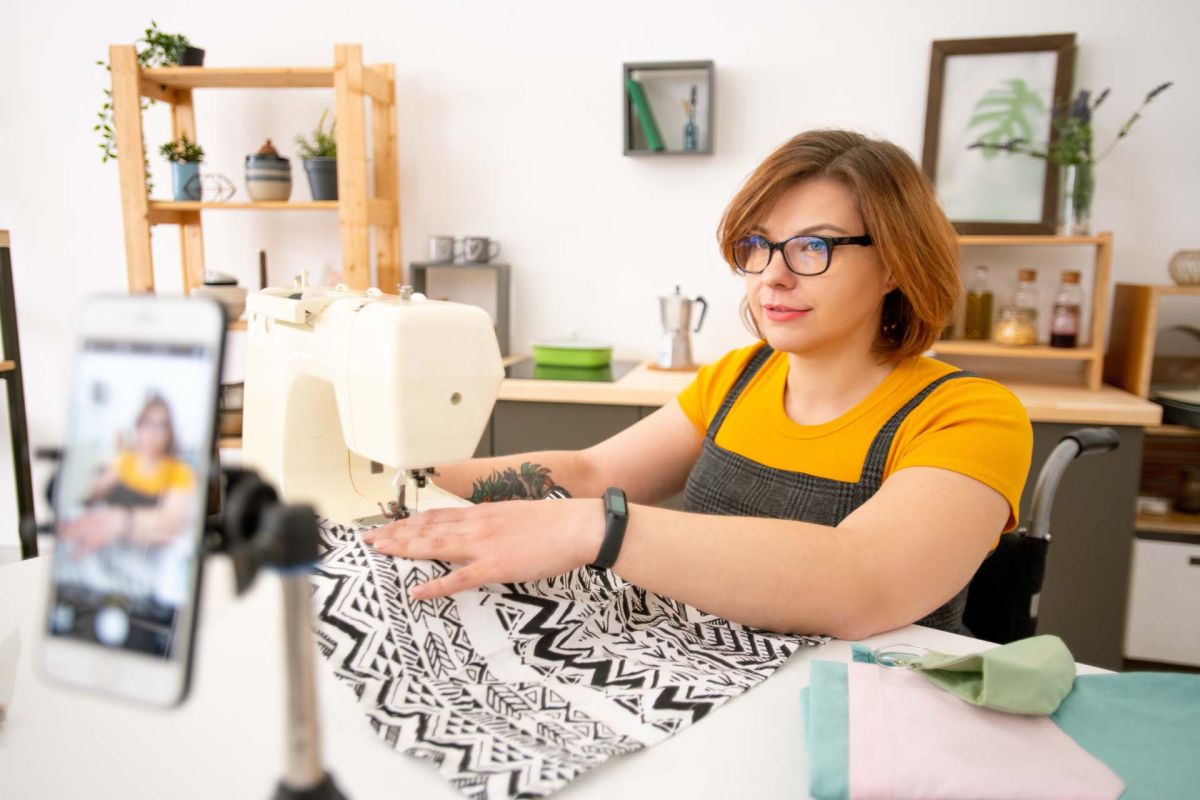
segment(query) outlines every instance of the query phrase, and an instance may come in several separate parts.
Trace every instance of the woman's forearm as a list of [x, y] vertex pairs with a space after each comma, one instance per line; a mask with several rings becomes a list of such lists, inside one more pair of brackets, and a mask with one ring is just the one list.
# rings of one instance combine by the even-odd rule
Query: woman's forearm
[[632, 583], [712, 613], [754, 627], [784, 632], [829, 634], [841, 638], [855, 638], [871, 627], [872, 582], [865, 573], [861, 540], [855, 545], [853, 532], [807, 523], [776, 519], [690, 514], [648, 506], [631, 506], [627, 533], [613, 571]]
[[598, 496], [604, 487], [596, 488], [595, 471], [585, 451], [539, 451], [505, 456], [481, 458], [439, 467], [434, 482], [444, 490], [473, 502], [483, 502], [513, 499], [541, 499], [553, 486], [562, 486], [574, 497]]

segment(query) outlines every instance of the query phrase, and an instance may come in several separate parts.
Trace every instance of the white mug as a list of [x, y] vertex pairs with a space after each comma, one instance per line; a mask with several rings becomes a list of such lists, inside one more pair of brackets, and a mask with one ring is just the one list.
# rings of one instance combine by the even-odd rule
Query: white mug
[[455, 246], [456, 242], [453, 236], [439, 235], [431, 235], [429, 238], [429, 260], [432, 262], [453, 262], [455, 254]]
[[498, 242], [491, 241], [488, 237], [474, 236], [468, 236], [463, 238], [463, 261], [471, 263], [486, 263], [500, 253], [500, 246]]

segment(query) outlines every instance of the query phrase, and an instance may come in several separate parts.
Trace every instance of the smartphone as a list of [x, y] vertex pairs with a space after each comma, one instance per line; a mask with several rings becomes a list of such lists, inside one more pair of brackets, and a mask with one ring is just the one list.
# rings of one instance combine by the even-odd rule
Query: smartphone
[[68, 407], [67, 440], [54, 488], [55, 536], [40, 657], [42, 671], [52, 680], [158, 706], [178, 705], [188, 692], [199, 595], [203, 540], [226, 325], [223, 308], [211, 299], [130, 296], [98, 298], [87, 303], [79, 316]]

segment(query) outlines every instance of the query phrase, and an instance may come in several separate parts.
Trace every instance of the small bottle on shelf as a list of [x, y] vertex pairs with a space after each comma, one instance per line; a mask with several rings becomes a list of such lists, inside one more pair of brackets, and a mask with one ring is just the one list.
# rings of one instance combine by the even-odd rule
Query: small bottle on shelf
[[993, 295], [988, 285], [988, 270], [986, 266], [977, 266], [966, 295], [966, 305], [964, 319], [964, 338], [971, 340], [985, 340], [990, 339], [993, 313]]
[[1051, 330], [1050, 345], [1054, 347], [1073, 348], [1078, 346], [1081, 323], [1082, 290], [1079, 284], [1081, 274], [1076, 271], [1063, 271], [1062, 282], [1056, 297], [1051, 319]]
[[1015, 308], [1033, 310], [1035, 317], [1038, 304], [1038, 295], [1036, 285], [1037, 272], [1032, 269], [1023, 269], [1018, 271], [1018, 283], [1012, 304]]

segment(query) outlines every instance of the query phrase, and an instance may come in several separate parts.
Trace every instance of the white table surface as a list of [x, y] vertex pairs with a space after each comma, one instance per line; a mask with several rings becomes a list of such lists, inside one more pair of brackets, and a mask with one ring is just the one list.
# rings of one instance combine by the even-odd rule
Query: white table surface
[[[223, 556], [208, 559], [191, 695], [175, 710], [146, 709], [48, 684], [33, 666], [47, 581], [47, 557], [0, 567], [0, 641], [16, 628], [22, 637], [14, 693], [6, 722], [0, 724], [0, 798], [268, 798], [281, 772], [283, 753], [283, 694], [280, 583], [265, 573], [241, 600], [233, 597], [231, 567]], [[812, 659], [850, 661], [849, 643], [833, 642], [823, 647], [802, 649], [770, 679], [662, 744], [613, 759], [575, 781], [556, 795], [564, 800], [638, 798], [808, 797], [799, 690], [808, 684]], [[325, 661], [317, 657], [324, 761], [345, 793], [352, 798], [461, 798], [430, 766], [396, 753], [376, 739], [349, 688], [336, 679]], [[873, 646], [910, 642], [957, 655], [988, 648], [987, 642], [912, 626], [866, 640]]]

